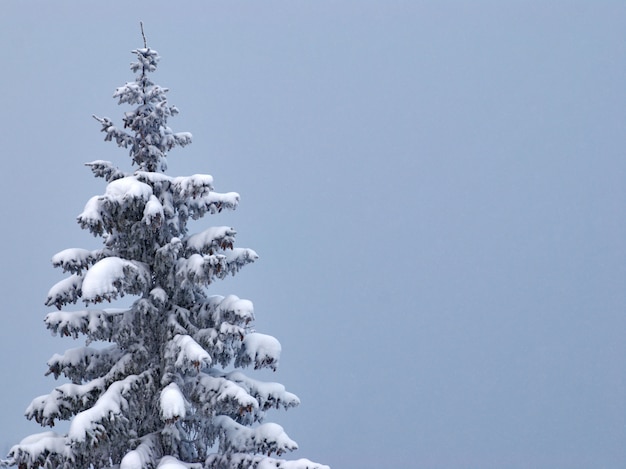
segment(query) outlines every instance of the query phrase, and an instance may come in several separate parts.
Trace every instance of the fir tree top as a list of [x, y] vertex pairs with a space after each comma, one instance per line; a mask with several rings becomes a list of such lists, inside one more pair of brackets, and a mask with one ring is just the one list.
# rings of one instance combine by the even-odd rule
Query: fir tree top
[[168, 118], [175, 115], [180, 111], [174, 106], [168, 105], [166, 94], [169, 89], [160, 87], [151, 80], [149, 74], [156, 71], [160, 57], [155, 50], [146, 47], [131, 51], [137, 56], [137, 61], [131, 63], [131, 70], [137, 74], [134, 82], [128, 83], [116, 89], [113, 96], [118, 99], [119, 104], [126, 103], [137, 106], [132, 110], [123, 114], [124, 130], [119, 129], [107, 118], [101, 118], [94, 116], [102, 125], [102, 131], [106, 133], [105, 140], [110, 141], [114, 139], [119, 146], [130, 149], [130, 156], [139, 170], [150, 172], [165, 171], [167, 167], [166, 159], [168, 151], [175, 146], [184, 146], [191, 143], [191, 134], [187, 132], [173, 133], [167, 122]]

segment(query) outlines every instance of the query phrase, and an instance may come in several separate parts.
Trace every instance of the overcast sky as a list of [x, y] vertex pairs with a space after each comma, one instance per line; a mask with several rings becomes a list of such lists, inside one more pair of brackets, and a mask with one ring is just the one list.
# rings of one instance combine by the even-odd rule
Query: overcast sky
[[256, 249], [261, 259], [211, 292], [236, 295], [254, 301], [258, 331], [275, 335], [284, 346], [280, 370], [268, 376], [301, 397], [301, 407], [272, 415], [301, 446], [292, 457], [307, 457], [338, 469], [443, 468], [626, 468], [626, 95], [626, 4], [622, 1], [286, 1], [106, 2], [5, 0], [0, 17], [2, 185], [0, 375], [0, 451], [41, 428], [22, 416], [31, 399], [54, 388], [54, 378], [44, 376], [49, 356], [83, 344], [51, 337], [43, 323], [47, 290], [64, 276], [49, 263], [53, 254], [69, 247], [97, 248], [98, 242], [74, 222], [89, 197], [105, 191], [82, 163], [103, 158], [130, 170], [127, 152], [104, 140], [92, 113], [119, 121], [125, 109], [110, 98], [116, 87], [132, 80], [130, 50], [143, 46], [138, 23], [143, 19], [149, 44], [163, 56], [155, 81], [171, 89], [169, 100], [182, 111], [170, 124], [175, 131], [192, 131], [194, 144], [170, 153], [168, 175], [213, 174], [217, 191], [238, 191], [243, 199], [236, 213], [204, 218], [193, 229], [229, 224], [238, 229], [238, 246]]

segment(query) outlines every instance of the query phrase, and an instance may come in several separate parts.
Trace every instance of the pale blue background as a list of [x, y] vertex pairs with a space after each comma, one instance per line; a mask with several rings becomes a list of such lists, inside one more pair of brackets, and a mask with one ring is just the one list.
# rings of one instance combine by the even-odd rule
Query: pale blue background
[[211, 291], [249, 298], [256, 304], [258, 330], [275, 335], [284, 345], [280, 371], [270, 376], [302, 397], [301, 408], [272, 415], [302, 447], [293, 457], [307, 457], [340, 468], [626, 468], [626, 98], [626, 4], [622, 1], [306, 1], [89, 2], [4, 0], [0, 15], [0, 147], [2, 151], [0, 373], [2, 377], [0, 447], [2, 451], [40, 428], [21, 416], [31, 399], [52, 389], [55, 380], [43, 377], [48, 357], [78, 343], [51, 338], [43, 325], [45, 293], [63, 276], [50, 266], [51, 255], [67, 247], [97, 248], [97, 242], [74, 222], [88, 198], [105, 190], [102, 181], [93, 179], [83, 162], [105, 158], [129, 169], [127, 153], [104, 141], [92, 113], [120, 121], [123, 110], [110, 98], [115, 88], [132, 79], [130, 50], [142, 46], [138, 22], [144, 20], [149, 43], [164, 57], [155, 81], [171, 88], [170, 101], [182, 110], [170, 126], [194, 134], [193, 146], [170, 153], [170, 175], [212, 173], [219, 191], [240, 191], [243, 200], [237, 213], [205, 219], [194, 228], [230, 223], [240, 232], [238, 245], [258, 250], [260, 261]]

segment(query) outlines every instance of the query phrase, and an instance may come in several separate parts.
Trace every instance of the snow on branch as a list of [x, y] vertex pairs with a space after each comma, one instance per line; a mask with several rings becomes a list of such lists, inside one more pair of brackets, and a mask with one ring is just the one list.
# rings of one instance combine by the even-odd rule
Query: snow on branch
[[116, 332], [123, 315], [128, 310], [124, 309], [108, 309], [106, 310], [87, 310], [72, 312], [61, 311], [49, 313], [46, 317], [44, 321], [47, 327], [54, 335], [58, 334], [76, 339], [81, 334], [87, 335], [92, 340], [111, 341]]
[[85, 165], [89, 167], [95, 176], [104, 178], [107, 182], [111, 182], [117, 179], [120, 179], [128, 176], [129, 175], [113, 166], [111, 162], [103, 160], [96, 160], [91, 162], [85, 163]]
[[64, 354], [54, 354], [47, 362], [49, 369], [46, 375], [53, 374], [56, 380], [62, 374], [69, 379], [75, 382], [93, 379], [101, 375], [112, 367], [114, 363], [118, 362], [122, 357], [124, 353], [116, 344], [102, 349], [97, 349], [89, 347], [79, 347], [66, 350]]
[[209, 254], [205, 255], [193, 254], [187, 258], [178, 259], [176, 266], [176, 275], [181, 283], [185, 281], [190, 282], [195, 285], [209, 285], [215, 278], [222, 279], [229, 274], [233, 275], [247, 264], [253, 262], [259, 258], [255, 251], [245, 248], [235, 248], [226, 251], [222, 254]]
[[136, 82], [126, 83], [124, 86], [118, 87], [113, 95], [114, 98], [118, 98], [118, 104], [127, 103], [132, 105], [135, 104], [143, 104], [144, 98], [144, 93], [142, 88], [140, 84]]
[[131, 391], [138, 386], [145, 385], [148, 377], [146, 372], [141, 375], [131, 375], [122, 380], [112, 383], [98, 399], [92, 407], [77, 414], [72, 421], [68, 433], [68, 439], [74, 443], [84, 443], [90, 446], [96, 446], [100, 439], [106, 438], [109, 427], [114, 426], [117, 419], [124, 420], [128, 419], [127, 413]]
[[164, 209], [158, 198], [153, 195], [152, 194], [150, 198], [144, 208], [142, 221], [149, 225], [159, 228], [164, 220]]
[[18, 461], [26, 467], [57, 467], [48, 465], [50, 460], [57, 461], [63, 460], [71, 462], [73, 459], [71, 449], [66, 443], [64, 436], [51, 431], [33, 434], [23, 439], [19, 444], [12, 447], [9, 452], [8, 457], [8, 461], [9, 465], [15, 465], [15, 461]]
[[146, 265], [136, 261], [131, 261], [117, 257], [108, 257], [99, 261], [90, 268], [85, 275], [82, 284], [82, 297], [83, 301], [97, 303], [105, 300], [110, 301], [119, 295], [123, 296], [125, 293], [132, 294], [140, 294], [150, 285], [150, 272]]
[[234, 248], [224, 252], [226, 263], [226, 272], [233, 275], [240, 270], [243, 266], [256, 261], [259, 257], [257, 253], [253, 250], [248, 248]]
[[240, 453], [228, 453], [226, 454], [212, 454], [205, 460], [205, 467], [215, 467], [220, 468], [224, 467], [233, 468], [264, 469], [330, 469], [330, 466], [315, 463], [305, 458], [294, 460], [281, 460], [265, 456]]
[[64, 272], [69, 272], [79, 274], [95, 262], [100, 254], [100, 250], [93, 251], [77, 248], [69, 248], [71, 249], [66, 249], [56, 254], [52, 258], [52, 263], [54, 267], [61, 267]]
[[236, 383], [222, 376], [215, 376], [212, 374], [200, 373], [191, 381], [192, 389], [189, 397], [206, 417], [213, 417], [216, 413], [240, 417], [246, 413], [255, 412], [258, 408], [258, 402], [245, 389]]
[[211, 283], [213, 279], [223, 273], [225, 269], [225, 256], [216, 254], [208, 255], [193, 254], [188, 258], [177, 259], [176, 268], [176, 274], [181, 282], [186, 280], [197, 285], [207, 285]]
[[199, 233], [190, 236], [184, 240], [187, 248], [187, 251], [191, 253], [206, 254], [213, 254], [215, 251], [220, 250], [232, 249], [234, 243], [236, 231], [232, 228], [225, 226], [220, 226], [218, 227], [211, 227]]
[[161, 419], [167, 423], [173, 423], [179, 419], [185, 417], [186, 413], [186, 406], [185, 399], [180, 389], [176, 383], [171, 383], [161, 390], [159, 401]]
[[194, 333], [193, 336], [197, 342], [201, 344], [210, 354], [214, 361], [224, 366], [228, 366], [236, 355], [245, 334], [245, 328], [224, 322], [217, 328], [207, 328], [201, 329]]
[[211, 175], [201, 174], [196, 174], [189, 176], [179, 177], [173, 178], [173, 184], [174, 188], [177, 192], [177, 195], [182, 199], [194, 199], [206, 196], [213, 190], [213, 178]]
[[210, 356], [191, 336], [178, 334], [169, 342], [165, 355], [166, 359], [170, 360], [177, 369], [185, 372], [194, 370], [197, 372], [202, 368], [210, 366], [212, 360]]
[[105, 197], [112, 202], [116, 202], [121, 205], [132, 199], [138, 199], [147, 202], [152, 194], [152, 188], [147, 184], [140, 181], [134, 176], [113, 180], [106, 186]]
[[[192, 134], [189, 132], [177, 132], [172, 135], [172, 137], [176, 145], [183, 146], [183, 147], [191, 143], [192, 143]], [[168, 146], [174, 146], [168, 142]], [[172, 107], [172, 111], [176, 108]], [[174, 114], [174, 112], [171, 113]]]
[[135, 449], [130, 451], [122, 458], [119, 469], [142, 469], [154, 466], [155, 461], [159, 459], [162, 450], [158, 435], [155, 433], [151, 433], [141, 438], [139, 445]]
[[139, 181], [150, 185], [154, 187], [156, 186], [160, 186], [164, 189], [169, 188], [172, 183], [174, 178], [165, 174], [161, 173], [138, 170], [133, 174]]
[[225, 297], [218, 295], [212, 295], [200, 306], [199, 317], [207, 325], [213, 327], [225, 321], [233, 324], [246, 325], [254, 320], [254, 310], [253, 303], [249, 300], [245, 299], [241, 299], [235, 295], [229, 295]]
[[191, 199], [186, 202], [189, 209], [190, 215], [193, 219], [198, 219], [208, 212], [213, 214], [218, 213], [225, 209], [230, 210], [235, 210], [238, 205], [240, 197], [238, 193], [235, 192], [223, 193], [210, 192], [209, 194], [195, 199]]
[[54, 426], [57, 419], [64, 420], [70, 418], [74, 414], [77, 407], [81, 409], [93, 404], [104, 388], [105, 384], [104, 379], [96, 379], [86, 384], [82, 385], [70, 383], [66, 383], [56, 388], [49, 394], [36, 397], [27, 408], [25, 414], [28, 420], [33, 419], [43, 426]]
[[118, 146], [125, 148], [133, 144], [134, 140], [133, 136], [126, 132], [121, 130], [114, 126], [112, 121], [106, 117], [102, 118], [98, 117], [94, 115], [94, 119], [101, 123], [102, 126], [101, 131], [105, 133], [105, 141], [111, 141], [115, 140]]
[[203, 465], [199, 463], [185, 463], [172, 456], [165, 456], [160, 460], [156, 469], [202, 469]]
[[257, 260], [258, 256], [255, 251], [245, 248], [236, 248], [226, 251], [222, 254], [212, 254], [208, 255], [193, 254], [187, 258], [178, 259], [176, 266], [176, 275], [180, 282], [189, 282], [194, 285], [209, 285], [216, 279], [223, 279], [229, 274], [234, 275], [244, 266]]
[[224, 366], [228, 366], [237, 355], [241, 346], [241, 342], [247, 332], [248, 324], [254, 319], [253, 304], [248, 300], [240, 299], [234, 295], [230, 295], [225, 298], [217, 295], [208, 298], [194, 309], [192, 315], [195, 319], [195, 323], [201, 328], [192, 334], [196, 341], [202, 345], [211, 355], [214, 361]]
[[116, 229], [123, 228], [125, 223], [132, 222], [135, 215], [141, 214], [140, 220], [146, 205], [153, 195], [151, 186], [140, 181], [134, 175], [112, 180], [107, 186], [104, 195], [92, 197], [77, 218], [78, 222], [83, 229], [88, 229], [93, 235], [101, 235], [105, 232], [111, 233]]
[[137, 56], [138, 61], [131, 63], [131, 69], [133, 72], [137, 72], [141, 70], [143, 74], [150, 72], [154, 72], [156, 70], [160, 57], [156, 51], [149, 48], [143, 48], [131, 51]]
[[277, 339], [271, 336], [255, 332], [247, 334], [242, 342], [242, 346], [235, 362], [235, 367], [245, 367], [254, 364], [254, 369], [265, 368], [270, 368], [274, 371], [276, 371], [279, 361], [281, 349], [281, 345]]
[[51, 393], [34, 399], [26, 410], [26, 418], [35, 420], [42, 425], [54, 426], [56, 419], [68, 419], [79, 411], [91, 406], [99, 397], [107, 386], [134, 371], [133, 358], [131, 354], [125, 354], [110, 367], [107, 373], [84, 384], [68, 383], [63, 384], [54, 389]]
[[289, 438], [280, 425], [273, 423], [266, 423], [254, 428], [247, 427], [236, 422], [230, 417], [223, 415], [219, 415], [214, 418], [214, 423], [220, 430], [220, 449], [225, 452], [262, 453], [269, 456], [274, 453], [280, 455], [288, 451], [293, 451], [299, 448], [297, 443]]
[[102, 201], [100, 196], [93, 196], [87, 202], [82, 212], [78, 215], [77, 220], [81, 228], [89, 230], [94, 236], [103, 234], [104, 230], [104, 225]]
[[298, 406], [301, 400], [294, 394], [286, 391], [284, 385], [274, 382], [264, 382], [250, 378], [241, 372], [235, 371], [228, 373], [223, 373], [216, 370], [211, 370], [211, 376], [222, 376], [226, 379], [235, 383], [256, 399], [259, 405], [260, 409], [264, 410], [283, 407], [285, 409]]
[[73, 275], [57, 283], [49, 290], [45, 304], [47, 306], [55, 306], [60, 310], [63, 305], [70, 303], [75, 303], [81, 295], [81, 289], [83, 281], [83, 276], [74, 273]]

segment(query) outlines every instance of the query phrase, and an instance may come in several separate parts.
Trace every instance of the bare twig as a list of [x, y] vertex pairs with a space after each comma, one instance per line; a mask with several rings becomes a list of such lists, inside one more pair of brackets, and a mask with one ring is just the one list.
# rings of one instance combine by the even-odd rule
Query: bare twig
[[143, 39], [144, 44], [144, 48], [148, 49], [147, 48], [147, 42], [146, 37], [144, 32], [143, 23], [144, 22], [140, 21], [141, 32]]

